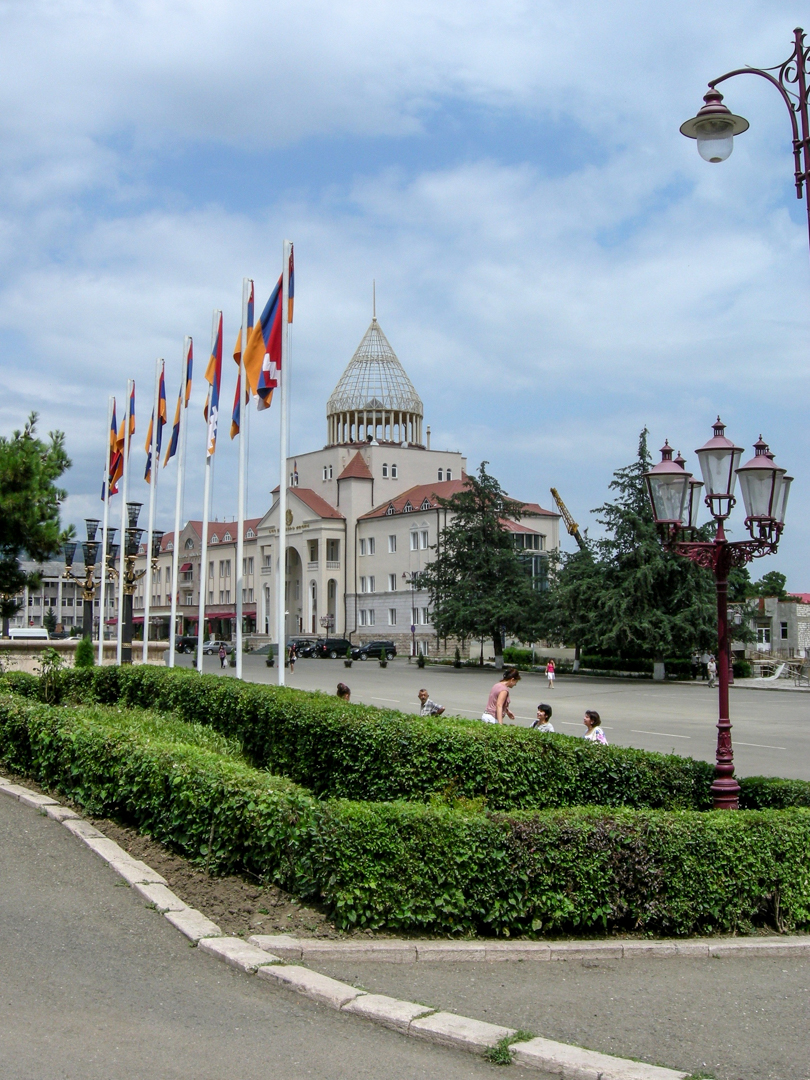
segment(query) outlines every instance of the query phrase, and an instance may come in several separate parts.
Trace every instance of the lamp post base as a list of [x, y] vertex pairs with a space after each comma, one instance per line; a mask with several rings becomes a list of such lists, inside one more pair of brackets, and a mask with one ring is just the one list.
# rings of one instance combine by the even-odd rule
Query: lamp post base
[[719, 810], [734, 810], [739, 809], [739, 798], [740, 786], [734, 777], [717, 777], [711, 787], [714, 809]]

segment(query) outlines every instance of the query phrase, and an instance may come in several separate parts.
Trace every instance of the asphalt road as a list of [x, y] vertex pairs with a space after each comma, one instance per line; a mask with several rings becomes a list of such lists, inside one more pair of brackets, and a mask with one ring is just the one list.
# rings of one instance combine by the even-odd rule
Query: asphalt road
[[[0, 1075], [5, 1080], [301, 1080], [312, 1076], [322, 1080], [435, 1080], [468, 1080], [495, 1076], [499, 1068], [471, 1055], [432, 1046], [310, 1002], [237, 971], [195, 949], [157, 913], [148, 909], [114, 872], [58, 824], [6, 797], [0, 797]], [[542, 1073], [512, 1067], [510, 1077], [543, 1080]]]
[[[575, 736], [584, 733], [583, 710], [598, 709], [609, 742], [714, 761], [718, 694], [704, 683], [691, 684], [559, 676], [554, 690], [548, 690], [544, 676], [526, 673], [511, 695], [517, 723], [528, 727], [535, 717], [538, 702], [551, 702], [556, 731]], [[292, 674], [287, 671], [287, 685], [334, 694], [338, 680], [351, 686], [353, 700], [418, 713], [417, 691], [423, 686], [450, 714], [479, 718], [496, 675], [491, 669], [479, 670], [436, 666], [421, 670], [399, 657], [382, 670], [376, 661], [356, 662], [347, 670], [341, 660], [299, 659]], [[739, 775], [770, 775], [810, 780], [810, 692], [762, 690], [732, 686], [730, 704], [735, 762]], [[244, 657], [244, 678], [258, 682], [277, 682], [277, 670], [267, 668], [263, 657]], [[205, 657], [205, 670], [232, 676], [234, 669], [220, 669], [218, 659]], [[188, 667], [188, 656], [179, 659]]]

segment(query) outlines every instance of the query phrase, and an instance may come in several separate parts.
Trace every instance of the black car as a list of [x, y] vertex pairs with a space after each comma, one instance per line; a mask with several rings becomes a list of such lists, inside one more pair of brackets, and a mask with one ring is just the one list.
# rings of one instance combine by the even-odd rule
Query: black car
[[348, 640], [343, 638], [328, 638], [317, 642], [312, 654], [320, 658], [346, 658], [347, 654], [347, 650], [353, 649], [352, 643]]
[[395, 644], [391, 641], [373, 641], [352, 649], [352, 658], [364, 661], [371, 658], [393, 660], [397, 654]]
[[175, 640], [175, 648], [177, 653], [184, 654], [196, 653], [197, 645], [197, 637], [189, 635], [176, 635]]
[[311, 637], [292, 637], [287, 641], [288, 647], [294, 644], [296, 649], [296, 654], [298, 658], [306, 658], [317, 654], [315, 651], [321, 643], [321, 641]]

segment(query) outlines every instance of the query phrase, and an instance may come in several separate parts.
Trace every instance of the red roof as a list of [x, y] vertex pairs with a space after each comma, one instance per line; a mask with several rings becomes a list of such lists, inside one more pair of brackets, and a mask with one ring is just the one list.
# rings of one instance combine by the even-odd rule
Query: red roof
[[801, 603], [810, 604], [810, 593], [789, 593], [789, 600], [796, 600]]
[[534, 503], [523, 503], [522, 505], [521, 514], [529, 516], [541, 516], [558, 518], [561, 516], [557, 513], [543, 508], [538, 504]]
[[[237, 522], [233, 521], [215, 522], [208, 523], [208, 543], [211, 544], [212, 535], [216, 535], [219, 543], [237, 543]], [[245, 519], [244, 526], [246, 535], [251, 528], [255, 534], [256, 528], [263, 518]], [[198, 536], [202, 537], [202, 520], [188, 520], [187, 525], [192, 527]], [[226, 532], [230, 534], [232, 540], [224, 542], [223, 538]]]
[[359, 450], [349, 462], [337, 479], [340, 480], [352, 478], [373, 479], [373, 476]]
[[322, 518], [330, 518], [343, 520], [344, 516], [313, 490], [304, 488], [289, 489], [291, 494], [297, 497], [310, 509]]
[[[393, 507], [393, 514], [403, 513], [405, 505], [409, 502], [414, 512], [421, 510], [426, 500], [428, 504], [424, 509], [436, 509], [439, 505], [437, 498], [449, 498], [465, 489], [467, 478], [465, 474], [461, 479], [414, 486], [392, 500], [377, 507], [360, 518], [376, 518], [388, 516], [389, 508]], [[558, 514], [542, 509], [537, 503], [518, 504], [522, 507], [521, 513], [525, 513], [529, 516], [542, 516], [558, 518]], [[532, 528], [510, 521], [503, 522], [510, 531], [530, 533], [535, 532]]]

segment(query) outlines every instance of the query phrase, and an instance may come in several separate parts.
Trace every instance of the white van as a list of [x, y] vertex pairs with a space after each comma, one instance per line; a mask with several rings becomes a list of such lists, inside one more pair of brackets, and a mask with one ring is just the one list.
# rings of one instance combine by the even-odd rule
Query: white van
[[49, 633], [46, 627], [10, 627], [9, 634], [10, 639], [15, 640], [31, 639], [38, 640], [49, 640]]

